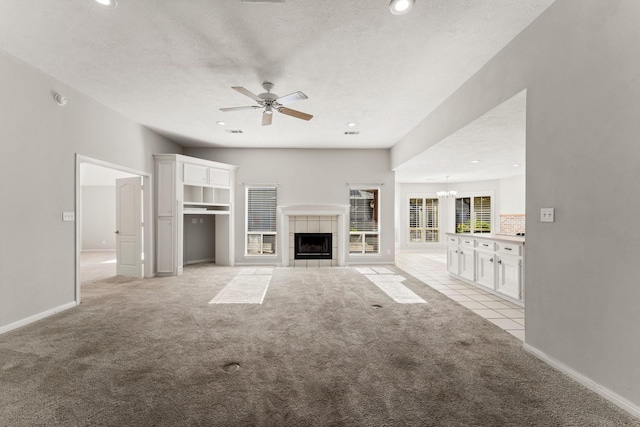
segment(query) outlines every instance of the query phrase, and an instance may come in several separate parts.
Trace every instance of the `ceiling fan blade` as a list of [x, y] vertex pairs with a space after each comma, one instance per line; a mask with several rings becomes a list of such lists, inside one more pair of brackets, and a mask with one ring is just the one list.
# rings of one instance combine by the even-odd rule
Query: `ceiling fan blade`
[[283, 96], [277, 99], [276, 102], [282, 105], [286, 105], [295, 101], [308, 99], [308, 98], [303, 92], [299, 91]]
[[269, 114], [263, 113], [262, 118], [262, 126], [264, 126], [271, 125], [272, 123], [273, 114]]
[[259, 106], [243, 106], [241, 107], [234, 107], [220, 108], [221, 111], [226, 111], [224, 112], [233, 111], [244, 110], [261, 108], [263, 107]]
[[285, 107], [282, 107], [278, 109], [280, 113], [308, 121], [309, 120], [314, 116], [312, 115], [295, 110], [290, 109]]
[[256, 95], [245, 88], [243, 87], [242, 87], [235, 86], [231, 88], [259, 102], [263, 100]]

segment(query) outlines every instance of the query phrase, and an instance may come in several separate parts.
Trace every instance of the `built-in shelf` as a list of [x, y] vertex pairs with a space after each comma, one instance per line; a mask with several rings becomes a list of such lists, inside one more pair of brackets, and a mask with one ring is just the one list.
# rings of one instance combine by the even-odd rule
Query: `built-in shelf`
[[154, 156], [156, 161], [157, 212], [156, 259], [156, 273], [160, 275], [178, 275], [182, 273], [183, 265], [199, 262], [214, 262], [219, 265], [234, 265], [234, 247], [233, 198], [234, 178], [236, 167], [232, 165], [174, 154], [160, 154]]

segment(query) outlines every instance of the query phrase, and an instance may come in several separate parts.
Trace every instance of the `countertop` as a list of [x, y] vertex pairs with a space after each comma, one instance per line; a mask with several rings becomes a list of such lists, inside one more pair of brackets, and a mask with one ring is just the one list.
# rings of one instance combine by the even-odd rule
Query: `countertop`
[[525, 236], [519, 236], [503, 234], [488, 234], [480, 233], [476, 234], [466, 233], [444, 233], [450, 236], [467, 237], [471, 237], [477, 239], [481, 239], [501, 241], [514, 243], [518, 243], [525, 244]]

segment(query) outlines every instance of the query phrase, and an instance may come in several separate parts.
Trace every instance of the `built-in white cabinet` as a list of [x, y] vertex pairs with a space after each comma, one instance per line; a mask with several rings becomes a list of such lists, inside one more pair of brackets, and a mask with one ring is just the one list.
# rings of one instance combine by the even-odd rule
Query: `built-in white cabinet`
[[233, 220], [235, 171], [237, 166], [174, 154], [154, 155], [156, 163], [156, 223], [157, 227], [156, 256], [157, 273], [161, 275], [178, 275], [182, 273], [183, 265], [198, 262], [214, 262], [221, 265], [234, 265], [234, 257]]
[[519, 302], [523, 302], [524, 285], [523, 281], [524, 259], [524, 240], [520, 238], [499, 237], [487, 236], [477, 237], [470, 235], [447, 234], [447, 263], [449, 273], [459, 278]]
[[475, 243], [474, 239], [466, 238], [461, 238], [459, 244], [458, 248], [459, 258], [459, 275], [465, 279], [471, 281], [475, 281], [475, 254], [474, 249]]

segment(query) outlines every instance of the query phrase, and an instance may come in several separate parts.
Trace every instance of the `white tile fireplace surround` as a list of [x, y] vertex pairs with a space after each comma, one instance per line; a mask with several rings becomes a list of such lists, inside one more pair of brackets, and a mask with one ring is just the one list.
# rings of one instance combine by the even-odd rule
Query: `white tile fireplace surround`
[[[346, 248], [347, 236], [346, 229], [349, 212], [349, 205], [284, 205], [278, 207], [282, 239], [280, 243], [282, 250], [282, 266], [307, 267], [342, 266], [346, 265]], [[320, 260], [315, 259], [303, 260], [294, 258], [294, 233], [332, 233], [332, 259]]]

